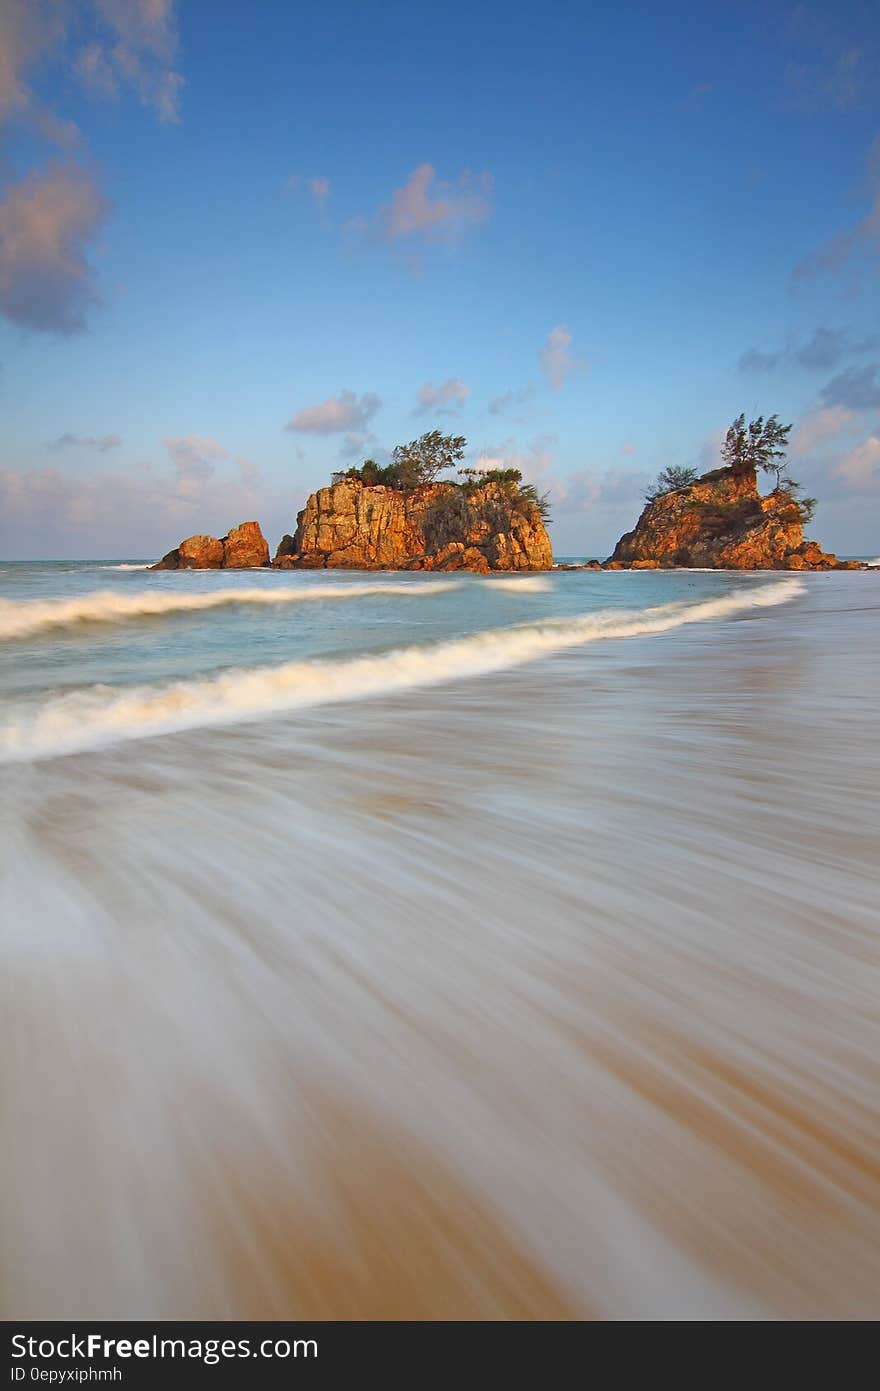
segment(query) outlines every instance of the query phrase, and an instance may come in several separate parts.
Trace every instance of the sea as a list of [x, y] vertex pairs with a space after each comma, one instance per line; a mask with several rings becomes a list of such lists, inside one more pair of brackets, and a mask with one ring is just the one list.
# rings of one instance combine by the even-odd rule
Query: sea
[[0, 1044], [3, 1218], [0, 1303], [5, 1318], [636, 1319], [877, 1318], [880, 1294], [880, 573], [574, 572], [499, 576], [277, 571], [151, 572], [143, 560], [0, 565], [0, 898], [4, 967]]

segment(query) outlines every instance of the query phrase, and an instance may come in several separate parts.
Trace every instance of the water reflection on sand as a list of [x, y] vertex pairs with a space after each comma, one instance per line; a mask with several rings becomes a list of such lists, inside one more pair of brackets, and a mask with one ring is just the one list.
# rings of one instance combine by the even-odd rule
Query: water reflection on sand
[[558, 654], [516, 672], [224, 730], [195, 732], [5, 770], [3, 916], [9, 929], [2, 1052], [5, 1220], [3, 1310], [13, 1317], [855, 1317], [880, 1315], [880, 1123], [878, 1119], [878, 732], [880, 589], [874, 576], [817, 576], [804, 600], [757, 616]]

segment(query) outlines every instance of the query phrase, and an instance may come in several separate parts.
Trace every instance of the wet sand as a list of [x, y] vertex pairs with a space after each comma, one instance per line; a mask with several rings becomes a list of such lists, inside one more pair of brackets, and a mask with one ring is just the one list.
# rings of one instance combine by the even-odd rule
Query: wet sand
[[558, 653], [515, 671], [223, 729], [195, 731], [4, 770], [2, 919], [7, 925], [2, 1064], [5, 1219], [2, 1307], [8, 1317], [854, 1318], [880, 1315], [880, 911], [879, 584], [871, 574], [810, 577], [805, 598], [758, 614]]

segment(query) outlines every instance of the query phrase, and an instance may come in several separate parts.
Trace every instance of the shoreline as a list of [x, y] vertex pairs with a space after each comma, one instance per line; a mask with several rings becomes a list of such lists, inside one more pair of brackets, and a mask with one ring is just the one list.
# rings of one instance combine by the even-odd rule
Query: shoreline
[[[15, 817], [11, 973], [15, 1005], [5, 1021], [9, 1317], [235, 1317], [877, 1318], [880, 1187], [865, 1117], [877, 1051], [875, 849], [880, 767], [875, 725], [880, 657], [872, 638], [880, 606], [846, 607], [853, 590], [830, 579], [786, 605], [669, 633], [553, 653], [528, 667], [220, 728], [203, 729], [9, 769], [8, 816]], [[59, 1132], [67, 1136], [64, 1174], [48, 1189], [38, 1164]]]

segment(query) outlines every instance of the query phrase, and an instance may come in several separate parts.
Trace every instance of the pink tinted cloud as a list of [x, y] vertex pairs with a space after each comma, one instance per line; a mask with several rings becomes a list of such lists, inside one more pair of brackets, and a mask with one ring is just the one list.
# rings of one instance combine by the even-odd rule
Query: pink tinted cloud
[[807, 414], [797, 425], [791, 437], [789, 453], [793, 461], [808, 458], [820, 448], [829, 444], [834, 444], [843, 434], [851, 429], [856, 421], [856, 415], [850, 408], [839, 405], [815, 409]]
[[0, 205], [0, 309], [8, 318], [24, 327], [67, 335], [83, 329], [87, 311], [98, 299], [86, 251], [97, 237], [108, 207], [88, 171], [74, 164], [54, 164], [10, 187]]
[[859, 494], [880, 493], [880, 437], [876, 434], [872, 434], [856, 447], [846, 452], [840, 459], [833, 470], [836, 477], [842, 480], [847, 490]]
[[231, 459], [229, 452], [211, 438], [192, 435], [166, 441], [172, 467], [158, 468], [143, 463], [123, 472], [103, 469], [90, 473], [54, 468], [25, 470], [0, 469], [0, 551], [11, 557], [59, 555], [87, 556], [158, 556], [195, 531], [221, 535], [238, 522], [255, 518], [275, 534], [291, 528], [297, 500], [291, 492], [262, 487], [258, 466], [242, 458]]
[[175, 0], [95, 0], [95, 7], [104, 22], [104, 30], [99, 39], [92, 41], [81, 48], [74, 61], [74, 71], [83, 86], [95, 96], [114, 97], [125, 87], [133, 88], [144, 106], [150, 108], [165, 124], [179, 121], [179, 106], [184, 80], [174, 67], [179, 44]]
[[467, 228], [485, 222], [491, 213], [492, 177], [487, 171], [476, 175], [466, 170], [455, 183], [439, 182], [432, 164], [424, 163], [415, 168], [404, 185], [394, 191], [389, 204], [380, 209], [375, 222], [379, 235], [386, 240], [455, 238]]
[[69, 15], [65, 8], [48, 0], [0, 0], [0, 122], [14, 118], [33, 124], [47, 138], [58, 144], [69, 144], [71, 133], [77, 130], [71, 123], [59, 121], [34, 95], [27, 83], [28, 74], [50, 55], [63, 39]]

